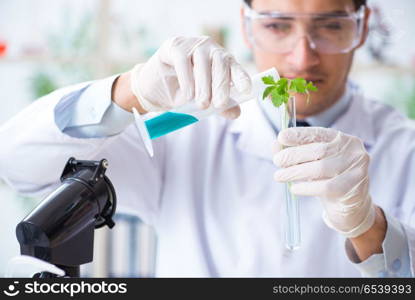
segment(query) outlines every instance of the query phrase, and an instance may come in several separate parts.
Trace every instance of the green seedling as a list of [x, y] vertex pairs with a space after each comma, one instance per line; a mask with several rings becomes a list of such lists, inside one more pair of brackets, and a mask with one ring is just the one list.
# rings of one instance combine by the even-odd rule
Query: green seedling
[[272, 102], [275, 107], [279, 107], [283, 104], [287, 104], [291, 94], [298, 93], [307, 95], [307, 103], [309, 103], [310, 97], [310, 92], [319, 90], [317, 88], [311, 81], [309, 82], [302, 78], [298, 78], [292, 79], [282, 78], [277, 81], [276, 82], [272, 75], [262, 77], [262, 80], [267, 86], [263, 94], [263, 100], [270, 97]]

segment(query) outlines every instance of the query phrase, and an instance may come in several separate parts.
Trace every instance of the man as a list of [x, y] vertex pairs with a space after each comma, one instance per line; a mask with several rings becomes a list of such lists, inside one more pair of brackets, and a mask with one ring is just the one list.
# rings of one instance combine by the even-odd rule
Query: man
[[[226, 106], [231, 87], [243, 94], [251, 89], [249, 77], [229, 53], [207, 38], [174, 38], [167, 41], [148, 62], [138, 65], [130, 72], [95, 82], [59, 90], [34, 103], [3, 126], [0, 135], [7, 143], [0, 150], [0, 176], [20, 192], [45, 194], [56, 186], [62, 168], [70, 155], [80, 159], [109, 159], [108, 175], [114, 184], [121, 207], [136, 212], [145, 222], [154, 226], [158, 237], [156, 276], [375, 276], [413, 276], [415, 265], [415, 209], [414, 170], [415, 128], [413, 124], [389, 107], [363, 98], [358, 89], [347, 81], [355, 50], [364, 43], [368, 28], [369, 9], [360, 0], [252, 0], [242, 10], [246, 43], [252, 49], [259, 72], [275, 66], [283, 77], [303, 77], [314, 82], [320, 90], [312, 94], [311, 104], [307, 105], [304, 98], [297, 96], [297, 117], [304, 127], [279, 131], [274, 108], [265, 102], [250, 102], [238, 107], [222, 114], [233, 121], [218, 117], [212, 117], [154, 141], [155, 156], [150, 159], [138, 137], [131, 112], [134, 107], [144, 116], [148, 112], [162, 111], [195, 100], [201, 108]], [[302, 242], [298, 251], [288, 251], [284, 245], [284, 230], [280, 227], [284, 216], [284, 186], [280, 182], [293, 182], [292, 191], [300, 198]]]

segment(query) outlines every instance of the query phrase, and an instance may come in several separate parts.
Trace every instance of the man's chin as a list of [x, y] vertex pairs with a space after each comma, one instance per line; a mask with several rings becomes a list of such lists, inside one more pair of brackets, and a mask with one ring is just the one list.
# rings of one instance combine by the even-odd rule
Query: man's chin
[[296, 114], [300, 116], [302, 116], [302, 118], [309, 117], [320, 113], [325, 110], [327, 105], [326, 104], [324, 100], [320, 100], [315, 97], [313, 102], [313, 98], [311, 95], [308, 104], [306, 98], [307, 97], [296, 97]]

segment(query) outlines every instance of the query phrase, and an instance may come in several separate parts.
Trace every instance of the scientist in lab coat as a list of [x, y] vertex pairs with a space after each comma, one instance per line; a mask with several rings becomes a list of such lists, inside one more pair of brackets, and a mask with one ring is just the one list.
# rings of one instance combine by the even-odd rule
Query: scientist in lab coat
[[[347, 80], [354, 52], [364, 43], [368, 29], [369, 10], [363, 0], [254, 0], [246, 1], [241, 13], [246, 43], [251, 48], [259, 71], [275, 66], [283, 77], [303, 77], [314, 82], [320, 90], [312, 94], [312, 103], [307, 106], [304, 97], [297, 96], [297, 117], [302, 127], [280, 131], [275, 110], [267, 101], [252, 101], [155, 140], [153, 159], [148, 156], [133, 124], [132, 107], [142, 114], [167, 110], [195, 99], [200, 107], [223, 107], [229, 100], [229, 92], [231, 85], [241, 93], [249, 92], [251, 84], [248, 75], [229, 53], [207, 37], [177, 37], [167, 40], [148, 61], [123, 74], [58, 90], [36, 101], [1, 127], [0, 176], [20, 193], [44, 195], [56, 188], [63, 167], [69, 157], [92, 160], [107, 158], [110, 165], [108, 172], [117, 192], [120, 209], [135, 213], [155, 228], [158, 238], [156, 275], [201, 277], [254, 276], [313, 276], [336, 277], [371, 276], [375, 277], [414, 276], [415, 256], [415, 125], [392, 108], [364, 97], [357, 86]], [[300, 198], [302, 243], [298, 251], [287, 251], [282, 228], [284, 183], [293, 181], [292, 190]]]

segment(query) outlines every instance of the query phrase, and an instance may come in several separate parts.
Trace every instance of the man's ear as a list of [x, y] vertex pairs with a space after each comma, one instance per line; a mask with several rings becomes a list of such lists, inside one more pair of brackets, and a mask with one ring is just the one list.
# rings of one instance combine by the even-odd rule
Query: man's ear
[[240, 9], [240, 22], [241, 30], [244, 42], [246, 46], [250, 49], [254, 48], [253, 47], [249, 39], [247, 30], [245, 21], [244, 10], [244, 6], [242, 5]]
[[365, 8], [364, 25], [362, 37], [360, 42], [356, 48], [356, 49], [361, 47], [362, 46], [363, 46], [367, 39], [369, 32], [369, 22], [371, 13], [371, 9], [370, 8], [366, 6]]

